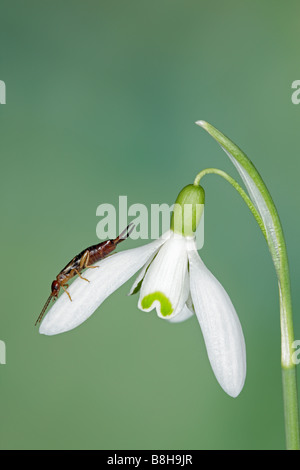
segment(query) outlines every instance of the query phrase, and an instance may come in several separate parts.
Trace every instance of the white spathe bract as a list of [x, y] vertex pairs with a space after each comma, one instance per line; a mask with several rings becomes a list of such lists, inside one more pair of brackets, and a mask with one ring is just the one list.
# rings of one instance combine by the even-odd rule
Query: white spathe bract
[[280, 265], [280, 243], [276, 231], [273, 217], [267, 203], [266, 197], [262, 193], [257, 183], [255, 182], [254, 177], [258, 180], [261, 179], [256, 169], [252, 165], [249, 159], [244, 154], [243, 159], [245, 166], [245, 160], [248, 161], [249, 166], [248, 170], [252, 167], [251, 174], [247, 170], [229, 150], [225, 148], [224, 138], [228, 143], [242, 154], [242, 152], [227, 138], [223, 135], [223, 145], [220, 139], [220, 135], [219, 131], [209, 124], [201, 120], [196, 122], [196, 124], [208, 131], [216, 140], [227, 155], [236, 168], [242, 179], [248, 191], [251, 200], [261, 217], [266, 231], [268, 244], [273, 258], [276, 269], [279, 269]]
[[279, 250], [278, 241], [275, 228], [273, 219], [269, 209], [263, 196], [254, 181], [242, 165], [235, 159], [231, 153], [226, 150], [223, 146], [221, 146], [238, 171], [247, 189], [250, 197], [254, 205], [258, 211], [263, 221], [266, 230], [268, 241], [271, 247], [273, 247], [275, 256], [274, 261], [276, 261], [276, 266], [279, 267]]
[[194, 310], [202, 330], [210, 363], [217, 379], [223, 389], [232, 397], [238, 396], [244, 385], [246, 374], [246, 351], [244, 338], [241, 326], [233, 305], [227, 293], [219, 282], [204, 265], [197, 251], [195, 240], [177, 235], [173, 235], [160, 249], [143, 276], [140, 291], [139, 308], [144, 311], [149, 311], [155, 308], [159, 317], [174, 323], [183, 321], [191, 317]]

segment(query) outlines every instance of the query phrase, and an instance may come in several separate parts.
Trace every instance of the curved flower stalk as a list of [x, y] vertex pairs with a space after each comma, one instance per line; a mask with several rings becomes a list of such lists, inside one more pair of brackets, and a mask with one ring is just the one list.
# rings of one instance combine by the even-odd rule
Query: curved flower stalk
[[[280, 302], [281, 348], [281, 357], [283, 388], [283, 394], [285, 414], [286, 440], [288, 449], [300, 449], [299, 436], [298, 405], [297, 395], [296, 370], [293, 360], [293, 345], [294, 339], [289, 271], [287, 254], [285, 241], [282, 228], [276, 207], [266, 186], [260, 175], [253, 164], [240, 148], [236, 146], [233, 142], [211, 125], [203, 121], [199, 121], [195, 123], [203, 128], [219, 143], [234, 165], [239, 173], [248, 191], [251, 200], [263, 223], [263, 227], [259, 224], [266, 238], [271, 254], [277, 275], [278, 279]], [[200, 180], [205, 173], [205, 170], [198, 175], [194, 183], [198, 185]], [[217, 171], [206, 171], [212, 173]]]
[[195, 185], [188, 185], [180, 193], [177, 199], [171, 223], [171, 229], [158, 240], [141, 247], [117, 253], [94, 265], [100, 269], [86, 271], [85, 276], [90, 282], [87, 284], [78, 279], [69, 287], [72, 303], [65, 292], [56, 302], [44, 319], [40, 327], [40, 334], [54, 335], [68, 331], [78, 326], [90, 317], [91, 315], [107, 297], [141, 269], [128, 295], [139, 293], [138, 307], [143, 311], [148, 312], [155, 309], [159, 318], [176, 324], [186, 320], [196, 314], [203, 334], [208, 355], [214, 373], [219, 383], [226, 393], [233, 397], [238, 396], [244, 385], [246, 374], [246, 351], [244, 338], [241, 326], [233, 305], [227, 293], [219, 282], [206, 267], [198, 254], [195, 238], [195, 231], [202, 215], [204, 202], [204, 189]]

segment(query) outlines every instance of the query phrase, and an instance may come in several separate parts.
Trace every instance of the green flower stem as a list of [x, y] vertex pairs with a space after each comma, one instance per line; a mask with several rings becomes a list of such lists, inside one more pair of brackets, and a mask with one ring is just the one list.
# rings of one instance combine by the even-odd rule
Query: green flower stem
[[256, 197], [259, 192], [259, 200], [254, 204], [262, 216], [263, 213], [265, 220], [264, 224], [267, 234], [267, 240], [278, 278], [280, 301], [281, 350], [281, 359], [285, 424], [287, 449], [300, 450], [299, 423], [298, 404], [296, 374], [296, 368], [293, 358], [294, 349], [293, 345], [294, 341], [290, 280], [287, 252], [285, 240], [282, 227], [276, 207], [268, 190], [261, 176], [253, 164], [242, 150], [234, 144], [231, 140], [211, 125], [203, 121], [198, 121], [197, 124], [206, 130], [221, 146], [232, 160], [234, 164], [237, 162], [237, 168], [243, 178], [248, 190], [252, 187], [252, 201], [254, 201], [253, 190], [253, 184], [255, 187]]
[[210, 174], [215, 174], [220, 176], [232, 185], [237, 191], [243, 199], [252, 213], [261, 229], [266, 240], [267, 238], [266, 231], [262, 220], [259, 214], [254, 205], [249, 197], [240, 185], [229, 175], [223, 171], [215, 168], [208, 168], [202, 171], [195, 177], [194, 185], [198, 186], [201, 180], [205, 175]]
[[296, 372], [295, 367], [291, 368], [282, 368], [283, 397], [284, 407], [285, 421], [286, 441], [287, 445], [287, 449], [292, 450], [299, 450], [299, 433], [298, 410], [297, 383]]

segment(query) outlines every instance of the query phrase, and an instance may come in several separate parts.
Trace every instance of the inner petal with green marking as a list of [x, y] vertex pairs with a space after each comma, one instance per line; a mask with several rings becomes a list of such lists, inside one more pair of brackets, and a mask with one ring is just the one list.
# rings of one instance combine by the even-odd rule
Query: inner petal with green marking
[[170, 301], [162, 292], [157, 291], [157, 292], [152, 293], [147, 295], [142, 299], [141, 304], [142, 308], [147, 309], [151, 308], [153, 302], [158, 301], [160, 302], [160, 306], [161, 306], [160, 310], [162, 315], [164, 316], [168, 316], [172, 314], [173, 310], [174, 310]]

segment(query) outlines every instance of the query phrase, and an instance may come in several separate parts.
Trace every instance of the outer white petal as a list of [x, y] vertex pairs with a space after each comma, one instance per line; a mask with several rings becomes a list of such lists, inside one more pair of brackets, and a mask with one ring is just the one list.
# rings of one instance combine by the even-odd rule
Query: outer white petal
[[[187, 266], [188, 264], [186, 238], [177, 235], [171, 237], [160, 249], [147, 271], [141, 287], [140, 296], [138, 305], [141, 310], [146, 311], [150, 311], [155, 307], [158, 315], [162, 318], [171, 318], [180, 313], [184, 306], [188, 297], [189, 289], [189, 283]], [[145, 307], [144, 303], [146, 298], [151, 295], [157, 293], [161, 293], [164, 297], [171, 305], [172, 313], [167, 314], [164, 310], [166, 303], [163, 299], [159, 300], [154, 300], [149, 307]]]
[[198, 318], [203, 334], [209, 359], [213, 370], [217, 379], [221, 386], [230, 396], [234, 397], [238, 396], [242, 389], [245, 381], [246, 373], [246, 351], [244, 338], [241, 326], [235, 310], [227, 293], [219, 282], [206, 267], [200, 258], [195, 247], [189, 251], [190, 273], [190, 283], [192, 299], [194, 304], [195, 312]]
[[84, 273], [84, 277], [90, 281], [89, 283], [79, 278], [72, 283], [68, 290], [72, 299], [72, 303], [66, 293], [60, 296], [48, 313], [41, 324], [39, 332], [46, 335], [55, 335], [75, 328], [88, 319], [104, 300], [136, 273], [162, 244], [166, 242], [167, 234], [147, 245], [117, 253], [93, 265], [99, 267], [95, 269], [87, 269]]

